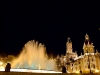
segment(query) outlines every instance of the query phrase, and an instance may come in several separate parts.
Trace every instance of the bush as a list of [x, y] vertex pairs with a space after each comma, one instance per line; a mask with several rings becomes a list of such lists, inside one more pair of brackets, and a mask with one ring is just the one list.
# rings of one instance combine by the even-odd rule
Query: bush
[[66, 73], [66, 67], [64, 66], [62, 66], [62, 73]]
[[5, 68], [5, 72], [10, 72], [11, 66], [10, 62], [9, 64], [8, 62]]

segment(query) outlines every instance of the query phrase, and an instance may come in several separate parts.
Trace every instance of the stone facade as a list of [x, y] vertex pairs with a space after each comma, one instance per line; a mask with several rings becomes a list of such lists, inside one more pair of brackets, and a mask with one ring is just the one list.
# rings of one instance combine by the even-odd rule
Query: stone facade
[[85, 40], [83, 46], [83, 53], [84, 51], [83, 55], [82, 52], [80, 56], [77, 55], [77, 52], [73, 52], [72, 45], [72, 43], [69, 37], [68, 40], [66, 44], [66, 54], [63, 58], [63, 62], [64, 60], [63, 64], [64, 63], [63, 65], [65, 65], [67, 69], [68, 72], [73, 73], [77, 73], [81, 71], [86, 73], [89, 72], [99, 72], [100, 70], [100, 53], [98, 53], [97, 49], [95, 53], [95, 51], [94, 46], [90, 39], [89, 38], [89, 37], [86, 33], [85, 38]]
[[[73, 61], [70, 61], [68, 65], [66, 66], [68, 67], [67, 70], [72, 73], [77, 72], [81, 72], [79, 71], [86, 72], [91, 72], [89, 71], [93, 72], [97, 72], [98, 71], [99, 73], [100, 67], [100, 63], [99, 65], [100, 59], [100, 53], [98, 53], [98, 51], [95, 52], [93, 43], [91, 42], [88, 35], [86, 33], [85, 38], [84, 45], [83, 46], [83, 50], [84, 54], [82, 55], [81, 53], [81, 55], [74, 58], [72, 56]], [[68, 56], [67, 54], [66, 57]]]

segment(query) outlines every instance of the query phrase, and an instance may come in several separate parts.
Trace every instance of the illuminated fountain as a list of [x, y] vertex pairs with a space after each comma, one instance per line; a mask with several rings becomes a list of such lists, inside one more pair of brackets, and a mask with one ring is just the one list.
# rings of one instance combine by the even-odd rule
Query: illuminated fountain
[[36, 69], [38, 73], [38, 70], [45, 70], [45, 71], [49, 70], [53, 70], [54, 71], [56, 67], [55, 68], [55, 63], [53, 59], [51, 58], [52, 59], [48, 59], [48, 57], [46, 53], [46, 47], [40, 43], [37, 42], [33, 40], [32, 41], [28, 41], [24, 46], [21, 52], [18, 57], [11, 62], [11, 69], [12, 67], [11, 71], [15, 70], [13, 71], [15, 71], [16, 68], [18, 72], [19, 68], [21, 72], [22, 69], [25, 69], [22, 71], [26, 70], [25, 71], [29, 69], [31, 69], [33, 72], [33, 70], [36, 71]]

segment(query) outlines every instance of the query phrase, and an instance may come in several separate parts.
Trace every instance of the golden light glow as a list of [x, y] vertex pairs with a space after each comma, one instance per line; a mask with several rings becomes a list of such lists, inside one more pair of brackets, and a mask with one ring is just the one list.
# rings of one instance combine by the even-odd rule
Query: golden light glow
[[[100, 59], [99, 61], [100, 52], [99, 54], [96, 50], [97, 53], [93, 53], [96, 51], [91, 52], [89, 52], [93, 50], [94, 50], [94, 46], [92, 45], [87, 45], [89, 46], [84, 45], [83, 47], [84, 53], [82, 56], [82, 53], [79, 57], [77, 54], [77, 52], [73, 52], [72, 49], [72, 42], [69, 42], [66, 46], [68, 47], [66, 47], [68, 51], [66, 51], [66, 55], [64, 56], [59, 56], [59, 55], [55, 58], [58, 58], [56, 59], [52, 59], [54, 58], [48, 59], [47, 53], [44, 51], [46, 50], [44, 45], [40, 44], [42, 43], [35, 42], [33, 39], [32, 41], [28, 41], [25, 45], [22, 51], [19, 56], [14, 59], [14, 60], [10, 62], [11, 64], [11, 69], [12, 67], [11, 71], [24, 72], [30, 72], [45, 73], [61, 73], [61, 69], [61, 67], [60, 70], [57, 70], [57, 66], [59, 67], [59, 66], [64, 65], [67, 69], [67, 73], [80, 73], [80, 70], [82, 70], [82, 73], [91, 73], [89, 72], [96, 73], [100, 73], [100, 64], [99, 66]], [[0, 71], [4, 71], [5, 66], [3, 62], [0, 62]], [[60, 59], [60, 61], [61, 63], [57, 65], [55, 64], [57, 63], [54, 63], [58, 60], [57, 59]], [[89, 39], [89, 37], [86, 33], [86, 39]], [[65, 65], [67, 61], [68, 65], [67, 66]], [[86, 51], [86, 47], [88, 51], [89, 50], [90, 51], [85, 52]], [[68, 59], [70, 58], [73, 58], [73, 60]], [[49, 70], [54, 70], [52, 71], [47, 71]], [[18, 69], [13, 69], [13, 68], [17, 68]], [[26, 69], [22, 69], [24, 68], [26, 67], [26, 68]], [[28, 69], [27, 68], [30, 68], [31, 70]], [[56, 71], [60, 71], [60, 72], [56, 72]], [[34, 70], [31, 69], [36, 69]], [[43, 70], [44, 69], [46, 70]]]
[[[15, 58], [11, 63], [11, 67], [14, 68], [24, 68], [28, 67], [26, 68], [37, 69], [42, 69], [51, 70], [55, 70], [56, 65], [55, 67], [55, 61], [53, 60], [51, 59], [53, 58], [49, 59], [48, 59], [46, 51], [46, 47], [40, 43], [36, 42], [38, 41], [31, 40], [33, 41], [28, 41], [24, 46], [23, 50], [22, 51], [18, 57], [19, 58]], [[38, 66], [39, 67], [36, 66], [37, 64]], [[24, 64], [21, 64], [22, 63]], [[25, 64], [26, 63], [28, 64]]]
[[[11, 69], [12, 73], [13, 71], [16, 72], [27, 72], [40, 73], [63, 73], [61, 72], [52, 71], [40, 70], [35, 70], [23, 69]], [[3, 67], [0, 71], [4, 71]]]
[[80, 71], [75, 71], [75, 73], [80, 73]]
[[0, 65], [3, 65], [3, 62], [0, 61]]
[[4, 69], [3, 62], [0, 61], [0, 70]]
[[100, 71], [99, 70], [95, 70], [95, 73], [99, 73]]

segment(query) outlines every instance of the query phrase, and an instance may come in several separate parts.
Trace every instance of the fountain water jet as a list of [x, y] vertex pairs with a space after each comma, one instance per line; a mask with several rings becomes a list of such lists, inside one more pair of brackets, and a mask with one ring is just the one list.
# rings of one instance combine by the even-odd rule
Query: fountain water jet
[[15, 68], [21, 67], [19, 68], [37, 69], [41, 69], [50, 70], [55, 70], [55, 63], [53, 59], [48, 59], [47, 56], [46, 51], [46, 47], [40, 43], [37, 42], [33, 40], [32, 41], [28, 41], [23, 48], [22, 51], [18, 57], [11, 62], [12, 66], [10, 67]]

